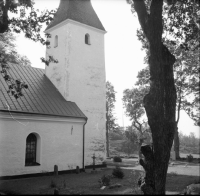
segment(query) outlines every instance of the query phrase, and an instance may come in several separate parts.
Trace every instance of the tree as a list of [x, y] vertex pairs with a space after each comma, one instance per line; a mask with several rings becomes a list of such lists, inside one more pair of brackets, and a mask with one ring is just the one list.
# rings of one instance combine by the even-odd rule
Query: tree
[[27, 57], [23, 55], [19, 55], [17, 52], [15, 42], [16, 41], [16, 37], [10, 32], [6, 32], [8, 33], [4, 33], [0, 34], [0, 51], [1, 57], [6, 59], [7, 62], [15, 64], [20, 64], [24, 66], [31, 66], [31, 62], [30, 61]]
[[138, 136], [136, 132], [133, 128], [132, 126], [128, 126], [126, 130], [125, 131], [125, 139], [126, 139], [122, 144], [122, 151], [128, 154], [129, 157], [130, 155], [130, 154], [135, 152], [135, 150], [139, 150], [138, 147], [137, 143], [138, 141]]
[[136, 129], [134, 126], [130, 126], [126, 128], [125, 135], [126, 141], [121, 145], [123, 146], [122, 149], [127, 153], [130, 155], [130, 153], [135, 153], [133, 152], [138, 151], [138, 155], [139, 159], [141, 158], [141, 154], [140, 150], [141, 146], [144, 142], [147, 144], [151, 144], [151, 140], [150, 131], [149, 129], [142, 130], [138, 130], [138, 126]]
[[9, 93], [15, 97], [16, 98], [20, 97], [18, 96], [23, 96], [22, 89], [23, 88], [28, 88], [28, 85], [24, 82], [22, 80], [16, 79], [16, 80], [10, 76], [9, 75], [7, 69], [9, 68], [8, 65], [16, 64], [20, 64], [24, 66], [31, 66], [31, 62], [29, 60], [26, 56], [22, 56], [17, 53], [15, 43], [14, 45], [15, 39], [15, 38], [13, 34], [11, 33], [2, 33], [4, 34], [0, 34], [0, 53], [1, 69], [1, 73], [6, 81], [9, 87], [8, 93]]
[[[41, 35], [41, 30], [44, 24], [48, 25], [53, 18], [55, 10], [48, 11], [48, 10], [39, 13], [39, 10], [34, 10], [34, 2], [31, 0], [17, 0], [19, 1], [13, 0], [0, 0], [0, 33], [12, 32], [19, 33], [23, 32], [26, 38], [30, 39], [34, 41], [38, 41], [45, 45], [49, 46], [49, 41], [44, 39]], [[11, 77], [8, 70], [10, 65], [7, 61], [6, 56], [1, 55], [0, 60], [1, 72], [5, 80], [8, 84], [8, 92], [13, 92], [12, 95], [17, 99], [22, 96], [24, 96], [22, 92], [23, 88], [28, 88], [27, 84], [24, 83], [22, 79], [15, 79]], [[51, 56], [47, 59], [41, 58], [42, 62], [44, 62], [47, 66], [51, 62], [58, 62]], [[25, 57], [21, 57], [20, 61], [19, 59], [20, 64], [29, 63]], [[47, 38], [51, 35], [47, 34], [46, 36]]]
[[[198, 66], [199, 62], [199, 48], [195, 45], [192, 47], [187, 47], [187, 50], [182, 46], [180, 40], [176, 41], [165, 38], [163, 42], [174, 56], [175, 56], [176, 60], [174, 67], [175, 84], [177, 92], [177, 96], [176, 109], [177, 113], [176, 122], [176, 129], [174, 137], [174, 149], [177, 159], [180, 158], [179, 151], [179, 138], [178, 125], [180, 117], [180, 110], [184, 110], [194, 121], [197, 126], [199, 121], [200, 123], [199, 104], [200, 100], [199, 95], [199, 77], [200, 67]], [[138, 75], [138, 80], [137, 85], [144, 85], [149, 88], [149, 81], [150, 75], [148, 66], [144, 69], [140, 71]], [[149, 55], [148, 48], [148, 43], [144, 36], [141, 30], [137, 32], [139, 40], [142, 42], [142, 49], [146, 49], [146, 56], [143, 62], [147, 63], [148, 55]]]
[[114, 108], [115, 107], [114, 104], [116, 102], [115, 95], [116, 91], [115, 93], [114, 87], [108, 80], [106, 83], [106, 138], [107, 146], [106, 144], [107, 151], [106, 149], [108, 158], [109, 156], [109, 132], [114, 130], [115, 128], [116, 130], [116, 125], [117, 127], [115, 120], [116, 120], [113, 114]]
[[137, 141], [133, 141], [136, 142], [138, 145], [138, 150], [139, 160], [141, 157], [141, 153], [140, 148], [141, 146], [147, 138], [147, 132], [149, 132], [149, 129], [147, 125], [147, 121], [145, 117], [145, 111], [143, 105], [143, 99], [144, 95], [148, 93], [149, 89], [148, 87], [144, 86], [140, 86], [132, 89], [128, 89], [124, 90], [123, 95], [123, 103], [126, 109], [126, 115], [130, 117], [131, 122], [132, 120], [132, 125], [134, 128], [136, 132], [137, 129]]
[[[185, 44], [183, 47], [190, 47], [194, 44], [188, 42], [196, 35], [195, 33], [198, 29], [192, 20], [186, 22], [185, 19], [190, 18], [186, 15], [192, 16], [191, 10], [188, 9], [188, 13], [184, 12], [188, 7], [191, 8], [191, 4], [195, 6], [195, 1], [193, 1], [188, 5], [187, 1], [167, 1], [168, 5], [163, 5], [163, 0], [154, 0], [150, 1], [146, 0], [134, 0], [130, 2], [133, 10], [137, 13], [138, 19], [145, 37], [147, 39], [149, 55], [148, 60], [150, 75], [150, 90], [144, 97], [143, 101], [147, 116], [149, 125], [152, 133], [153, 147], [147, 146], [143, 146], [141, 149], [145, 159], [140, 161], [141, 165], [145, 168], [146, 178], [141, 183], [141, 190], [146, 194], [165, 194], [165, 190], [166, 178], [171, 149], [176, 128], [176, 121], [175, 117], [176, 111], [176, 90], [174, 82], [173, 69], [173, 65], [175, 62], [175, 57], [164, 44], [163, 35], [163, 30], [170, 30], [166, 27], [169, 26], [171, 31], [180, 39], [183, 35]], [[169, 20], [169, 24], [164, 21], [163, 10], [167, 11]], [[193, 30], [188, 31], [184, 29], [190, 25]], [[175, 12], [178, 6], [182, 12]], [[180, 25], [180, 24], [183, 19], [184, 23]], [[176, 32], [173, 28], [179, 29]], [[173, 20], [169, 19], [172, 15]], [[181, 30], [183, 34], [179, 34]], [[179, 13], [179, 15], [175, 14]]]

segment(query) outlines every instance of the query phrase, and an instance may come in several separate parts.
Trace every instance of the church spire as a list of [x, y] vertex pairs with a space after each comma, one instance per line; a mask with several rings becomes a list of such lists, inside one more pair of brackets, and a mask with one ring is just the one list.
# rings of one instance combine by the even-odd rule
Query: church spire
[[59, 7], [55, 15], [53, 20], [48, 26], [46, 29], [47, 30], [51, 28], [68, 19], [75, 20], [73, 21], [79, 22], [98, 29], [105, 31], [105, 30], [102, 24], [92, 6], [90, 0], [61, 0], [60, 3]]

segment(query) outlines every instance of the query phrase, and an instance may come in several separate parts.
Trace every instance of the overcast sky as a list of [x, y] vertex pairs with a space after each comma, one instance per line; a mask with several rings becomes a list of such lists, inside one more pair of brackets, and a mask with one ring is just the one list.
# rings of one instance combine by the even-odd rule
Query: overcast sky
[[[132, 88], [136, 82], [136, 78], [138, 71], [145, 67], [143, 60], [145, 55], [144, 51], [141, 51], [141, 43], [137, 40], [136, 33], [136, 29], [140, 27], [136, 16], [133, 15], [130, 10], [130, 5], [126, 4], [126, 0], [91, 0], [93, 7], [107, 32], [105, 35], [105, 56], [106, 76], [106, 80], [111, 82], [116, 92], [115, 116], [117, 117], [118, 121], [117, 121], [120, 126], [126, 126], [131, 125], [129, 118], [125, 115], [122, 103], [122, 99], [123, 91], [127, 88]], [[18, 49], [19, 53], [25, 55], [29, 58], [32, 63], [32, 67], [45, 68], [44, 64], [41, 62], [40, 57], [45, 57], [45, 47], [38, 43], [25, 39], [22, 34], [18, 36], [17, 41]], [[189, 134], [190, 132], [194, 132], [196, 136], [199, 136], [199, 127], [193, 126], [193, 122], [183, 111], [181, 113], [179, 128], [184, 134]], [[36, 0], [36, 5], [35, 6], [41, 10], [46, 9], [52, 9], [57, 8], [59, 4], [59, 0]]]

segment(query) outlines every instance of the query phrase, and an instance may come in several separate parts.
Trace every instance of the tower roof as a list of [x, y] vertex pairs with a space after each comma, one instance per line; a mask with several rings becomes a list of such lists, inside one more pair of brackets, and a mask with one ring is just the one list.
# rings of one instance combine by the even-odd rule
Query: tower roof
[[106, 31], [105, 30], [102, 24], [92, 6], [90, 0], [60, 0], [60, 4], [58, 9], [55, 15], [53, 20], [48, 26], [46, 29], [47, 30], [51, 28], [68, 19], [69, 19], [88, 25], [104, 31]]

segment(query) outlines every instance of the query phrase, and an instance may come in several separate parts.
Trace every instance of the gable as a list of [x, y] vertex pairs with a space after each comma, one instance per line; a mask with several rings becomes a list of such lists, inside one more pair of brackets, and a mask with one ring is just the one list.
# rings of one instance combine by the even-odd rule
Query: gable
[[8, 111], [26, 113], [39, 114], [59, 116], [69, 117], [82, 118], [87, 118], [79, 108], [74, 102], [66, 101], [59, 92], [56, 88], [46, 76], [43, 69], [36, 68], [25, 66], [15, 65], [11, 64], [8, 73], [15, 79], [21, 79], [28, 84], [28, 89], [23, 89], [23, 96], [17, 99], [13, 96], [7, 93], [8, 88], [8, 84], [0, 73], [0, 85], [1, 89], [0, 94], [0, 111]]

